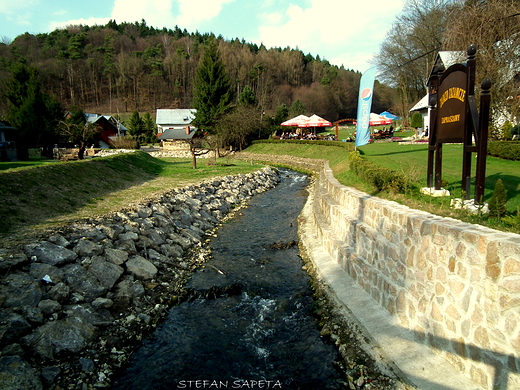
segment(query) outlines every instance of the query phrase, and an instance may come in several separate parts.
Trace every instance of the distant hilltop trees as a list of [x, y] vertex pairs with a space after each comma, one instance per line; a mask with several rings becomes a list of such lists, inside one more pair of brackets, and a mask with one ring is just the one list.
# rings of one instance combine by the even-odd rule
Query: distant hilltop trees
[[[110, 114], [121, 112], [153, 112], [158, 108], [192, 108], [196, 70], [205, 47], [212, 41], [216, 41], [221, 58], [228, 74], [237, 104], [244, 91], [254, 96], [256, 107], [273, 116], [277, 108], [283, 105], [289, 107], [296, 101], [300, 101], [309, 113], [316, 113], [332, 121], [356, 116], [358, 85], [362, 73], [329, 64], [327, 60], [290, 48], [268, 48], [237, 39], [228, 40], [210, 33], [191, 33], [178, 27], [158, 29], [147, 25], [145, 21], [122, 24], [112, 20], [103, 26], [75, 26], [35, 35], [26, 33], [17, 37], [9, 44], [0, 43], [0, 93], [4, 96], [15, 64], [23, 63], [36, 69], [42, 90], [59, 101], [65, 107], [80, 107], [86, 111]], [[376, 82], [373, 109], [377, 112], [392, 108], [395, 94], [394, 89]], [[0, 119], [9, 111], [7, 100], [0, 99]]]

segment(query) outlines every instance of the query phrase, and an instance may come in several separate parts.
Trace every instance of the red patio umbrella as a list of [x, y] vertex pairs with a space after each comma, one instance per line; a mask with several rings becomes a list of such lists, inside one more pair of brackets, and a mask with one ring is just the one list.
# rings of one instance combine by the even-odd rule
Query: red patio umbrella
[[332, 126], [332, 123], [320, 117], [315, 114], [314, 114], [306, 120], [302, 122], [297, 126], [299, 127], [325, 127]]
[[373, 126], [386, 125], [392, 124], [393, 120], [386, 117], [373, 113], [371, 113], [370, 116], [369, 126]]
[[297, 126], [304, 121], [309, 119], [310, 118], [305, 115], [299, 115], [295, 117], [284, 122], [279, 125], [283, 126]]
[[[376, 126], [392, 124], [393, 120], [386, 117], [373, 113], [370, 114], [369, 126]], [[353, 124], [357, 124], [356, 120], [355, 122], [354, 120]]]

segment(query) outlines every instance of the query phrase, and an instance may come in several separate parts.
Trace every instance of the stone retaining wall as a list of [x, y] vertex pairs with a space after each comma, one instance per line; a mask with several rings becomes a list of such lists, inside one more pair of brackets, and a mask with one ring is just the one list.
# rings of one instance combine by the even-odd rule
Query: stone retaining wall
[[320, 241], [329, 253], [377, 302], [394, 316], [402, 326], [415, 333], [418, 339], [434, 348], [469, 378], [484, 389], [519, 389], [520, 383], [520, 235], [505, 233], [412, 209], [393, 202], [381, 199], [342, 185], [335, 179], [329, 167], [326, 163], [315, 186], [313, 224]]

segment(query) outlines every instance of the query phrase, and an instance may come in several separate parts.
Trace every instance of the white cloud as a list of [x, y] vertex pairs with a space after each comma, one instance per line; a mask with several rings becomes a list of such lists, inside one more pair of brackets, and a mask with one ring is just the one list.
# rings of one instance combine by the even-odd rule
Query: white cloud
[[36, 6], [39, 2], [39, 0], [20, 0], [14, 1], [4, 0], [0, 2], [0, 13], [11, 15], [16, 13], [21, 10], [30, 8]]
[[136, 21], [140, 22], [143, 18], [147, 23], [147, 25], [159, 28], [166, 27], [171, 27], [173, 16], [172, 10], [173, 0], [153, 0], [149, 1], [135, 0], [115, 0], [111, 17], [118, 22], [128, 22], [132, 23]]
[[283, 22], [284, 15], [278, 12], [273, 12], [275, 13], [263, 13], [258, 15], [258, 19], [263, 21], [266, 26], [272, 26], [276, 27], [278, 25]]
[[236, 0], [178, 0], [179, 6], [179, 13], [176, 24], [186, 27], [199, 27], [200, 22], [208, 21], [218, 16], [220, 13], [224, 5], [234, 2]]
[[115, 0], [113, 8], [110, 17], [100, 18], [96, 17], [75, 19], [61, 22], [50, 22], [50, 29], [61, 28], [70, 25], [78, 24], [95, 25], [104, 25], [111, 19], [116, 20], [118, 23], [123, 22], [139, 22], [143, 19], [147, 21], [147, 25], [160, 28], [170, 26], [173, 18], [172, 13], [172, 4], [173, 0], [153, 0], [149, 1], [135, 0]]
[[[176, 25], [183, 26], [183, 28], [198, 28], [201, 22], [210, 20], [218, 16], [224, 5], [234, 2], [236, 0], [150, 0], [146, 1], [140, 0], [115, 0], [111, 16], [106, 18], [100, 18], [78, 19], [61, 22], [51, 22], [50, 25], [51, 30], [73, 24], [81, 24], [98, 25], [105, 24], [111, 19], [121, 22], [140, 22], [143, 18], [148, 25], [158, 28], [166, 27], [171, 28]], [[174, 5], [178, 5], [179, 10], [178, 14], [174, 14]]]
[[63, 22], [49, 22], [49, 31], [52, 31], [56, 29], [61, 29], [71, 25], [86, 25], [91, 26], [98, 25], [102, 25], [107, 24], [110, 18], [96, 18], [92, 17], [87, 19], [82, 18], [78, 19], [70, 20]]
[[[335, 0], [310, 0], [308, 7], [291, 4], [282, 12], [267, 15], [260, 19], [259, 36], [257, 43], [263, 43], [268, 47], [299, 47], [302, 51], [323, 56], [333, 63], [339, 65], [344, 64], [347, 68], [352, 68], [354, 63], [366, 68], [366, 62], [377, 50], [389, 27], [394, 20], [394, 16], [402, 10], [404, 0], [364, 0], [361, 6], [353, 6], [350, 1], [339, 2]], [[327, 58], [327, 53], [335, 53], [339, 50], [344, 50], [346, 54], [339, 57], [334, 54], [335, 59]], [[349, 63], [345, 62], [337, 63], [340, 58], [349, 59]], [[356, 51], [360, 51], [358, 57], [351, 57]]]

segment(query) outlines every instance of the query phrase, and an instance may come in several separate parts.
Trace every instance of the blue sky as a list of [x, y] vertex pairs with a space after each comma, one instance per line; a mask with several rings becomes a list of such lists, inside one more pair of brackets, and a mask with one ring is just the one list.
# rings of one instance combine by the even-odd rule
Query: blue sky
[[396, 16], [401, 13], [405, 0], [191, 0], [0, 0], [0, 40], [7, 42], [26, 32], [33, 34], [49, 32], [71, 24], [104, 24], [109, 20], [133, 22], [145, 19], [149, 26], [173, 28], [177, 26], [190, 32], [212, 32], [228, 39], [239, 38], [252, 43], [263, 44], [267, 47], [292, 47], [327, 60], [333, 64], [363, 72], [370, 66], [369, 61], [379, 51], [379, 47]]

